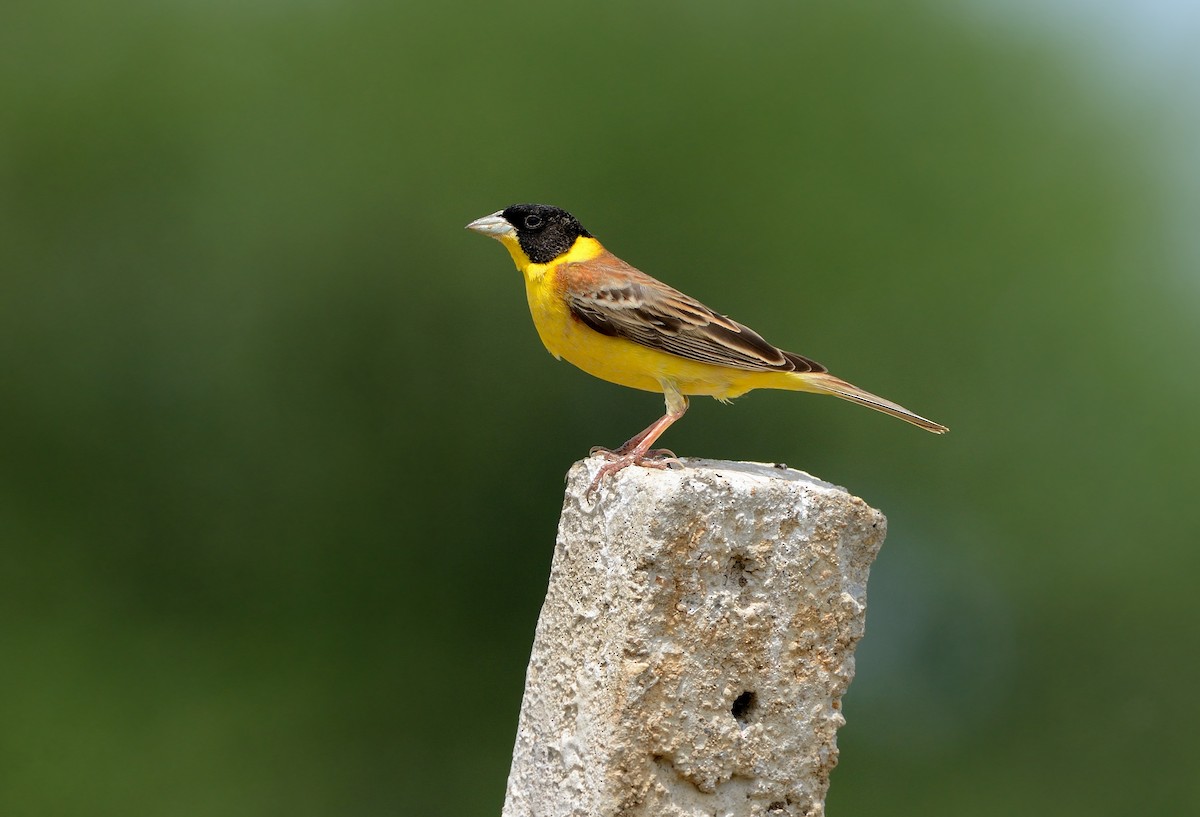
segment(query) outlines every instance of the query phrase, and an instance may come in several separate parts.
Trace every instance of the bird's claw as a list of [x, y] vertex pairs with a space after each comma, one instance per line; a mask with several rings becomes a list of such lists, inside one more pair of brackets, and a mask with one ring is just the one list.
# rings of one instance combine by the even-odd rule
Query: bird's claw
[[631, 464], [644, 464], [653, 467], [644, 461], [650, 459], [669, 459], [680, 465], [677, 455], [669, 449], [649, 449], [638, 456], [634, 453], [636, 448], [626, 448], [626, 445], [614, 450], [599, 446], [593, 446], [589, 451], [589, 456], [600, 456], [608, 460], [613, 461], [627, 457], [633, 457]]
[[596, 446], [589, 451], [592, 456], [600, 456], [609, 461], [600, 467], [584, 495], [591, 498], [605, 477], [618, 472], [633, 465], [660, 470], [667, 470], [673, 467], [683, 467], [682, 463], [672, 451], [665, 449], [651, 449], [644, 452], [634, 452], [623, 453]]

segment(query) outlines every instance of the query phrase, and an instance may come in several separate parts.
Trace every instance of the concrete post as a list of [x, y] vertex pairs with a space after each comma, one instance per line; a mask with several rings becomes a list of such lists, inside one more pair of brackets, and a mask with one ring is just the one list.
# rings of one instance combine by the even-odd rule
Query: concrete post
[[583, 495], [601, 459], [578, 462], [570, 472], [547, 595], [536, 629], [503, 813], [504, 817], [794, 817], [823, 815], [830, 770], [837, 764], [836, 729], [844, 722], [839, 703], [854, 674], [853, 650], [864, 630], [867, 572], [885, 537], [886, 519], [859, 498], [801, 472], [763, 464], [688, 460], [685, 468], [666, 471], [629, 467], [604, 483], [591, 501]]

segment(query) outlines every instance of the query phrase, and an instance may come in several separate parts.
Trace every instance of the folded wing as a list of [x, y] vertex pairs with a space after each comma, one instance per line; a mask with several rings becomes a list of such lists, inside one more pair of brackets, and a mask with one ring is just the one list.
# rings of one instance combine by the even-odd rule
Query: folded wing
[[753, 371], [826, 372], [825, 367], [814, 361], [782, 350], [769, 343], [751, 329], [707, 307], [698, 301], [654, 279], [607, 252], [593, 260], [564, 265], [557, 274], [572, 314], [590, 328], [605, 335], [624, 338], [644, 346], [694, 361]]

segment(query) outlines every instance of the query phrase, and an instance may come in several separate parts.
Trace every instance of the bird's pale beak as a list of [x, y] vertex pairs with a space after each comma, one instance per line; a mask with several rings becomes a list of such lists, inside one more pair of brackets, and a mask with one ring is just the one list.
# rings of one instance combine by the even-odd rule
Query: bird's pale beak
[[475, 220], [466, 225], [467, 229], [498, 239], [507, 236], [512, 236], [516, 233], [515, 229], [503, 216], [501, 211], [494, 213]]

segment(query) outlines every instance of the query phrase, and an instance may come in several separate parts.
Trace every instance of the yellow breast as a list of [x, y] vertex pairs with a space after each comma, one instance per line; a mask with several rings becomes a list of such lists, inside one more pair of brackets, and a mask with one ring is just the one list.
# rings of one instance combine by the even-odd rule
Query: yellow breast
[[608, 337], [592, 330], [571, 314], [557, 272], [563, 265], [590, 260], [605, 251], [599, 242], [589, 238], [579, 238], [571, 250], [550, 264], [527, 264], [523, 269], [530, 312], [539, 335], [547, 350], [558, 359], [564, 359], [594, 376], [629, 387], [651, 391], [661, 391], [651, 351], [623, 339]]

